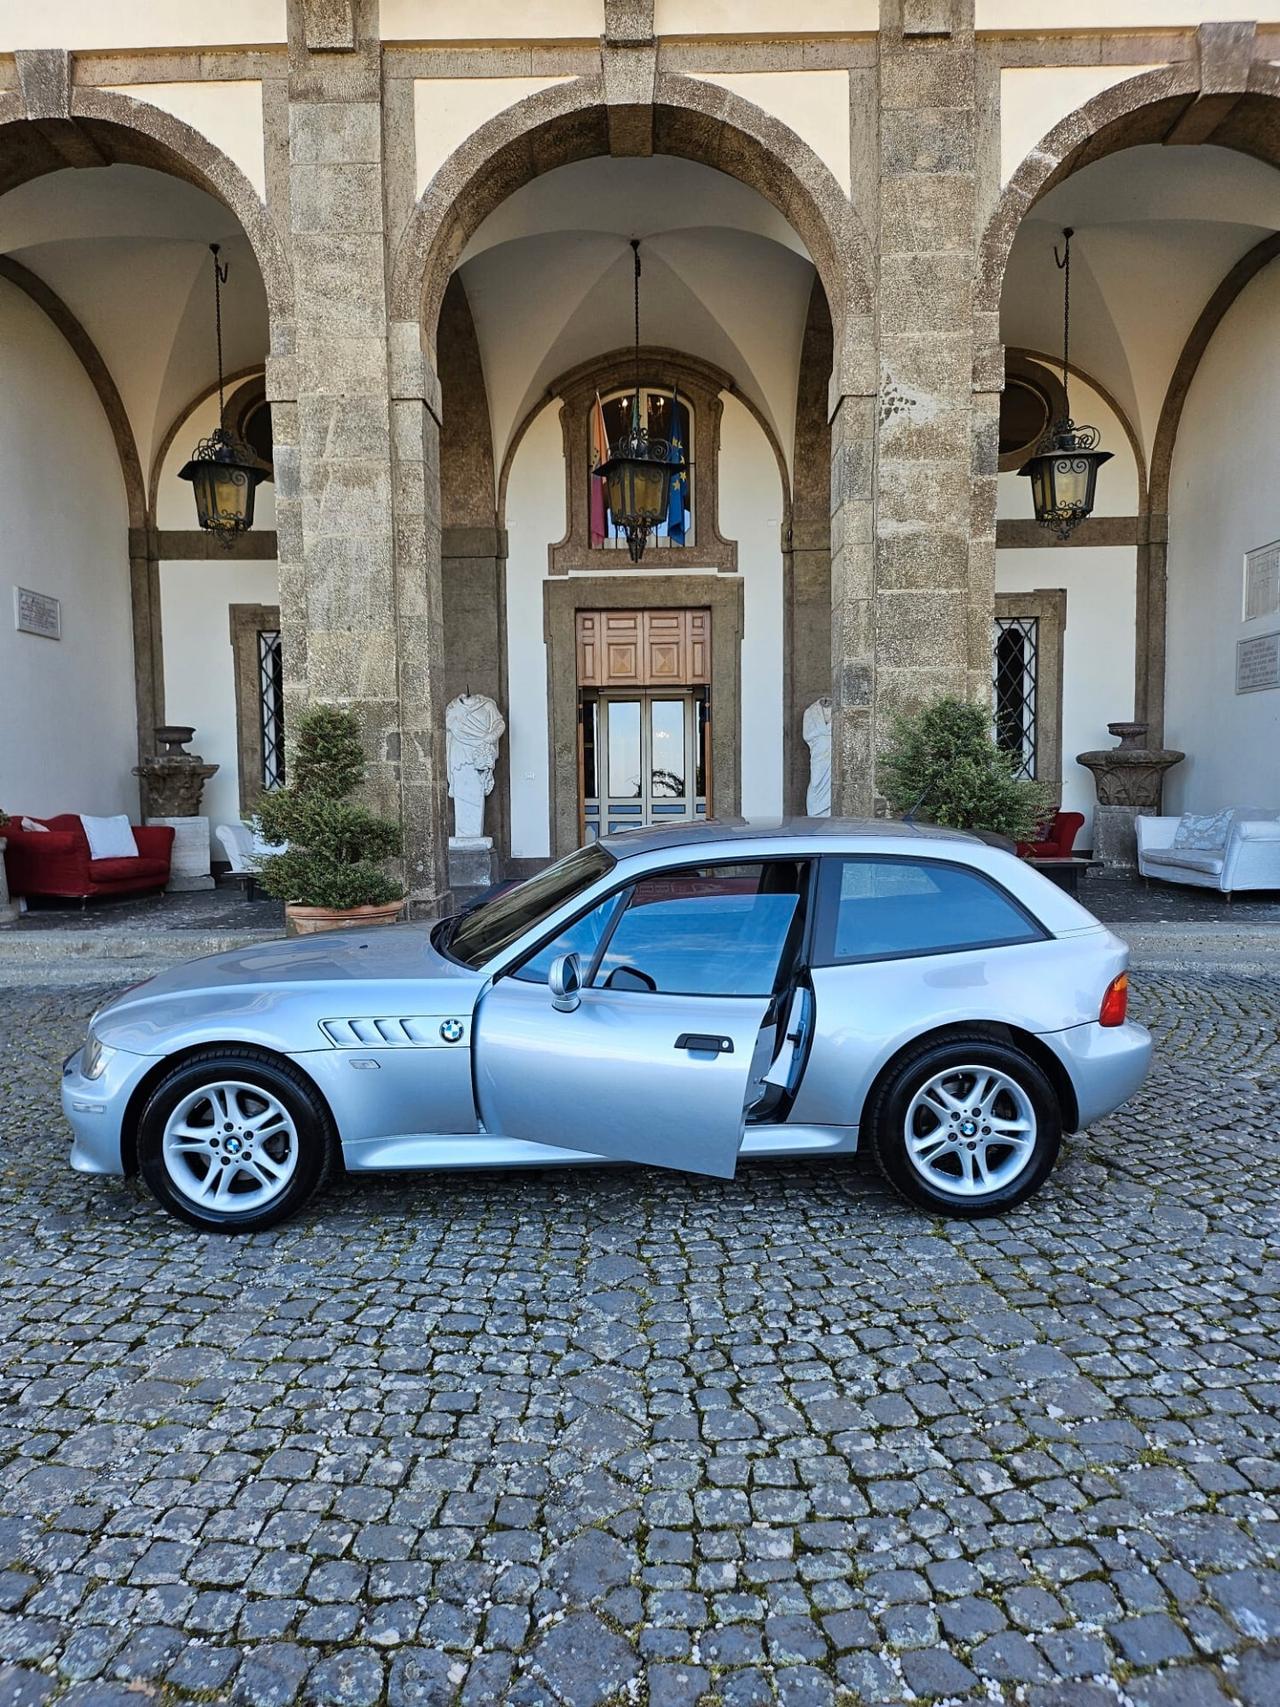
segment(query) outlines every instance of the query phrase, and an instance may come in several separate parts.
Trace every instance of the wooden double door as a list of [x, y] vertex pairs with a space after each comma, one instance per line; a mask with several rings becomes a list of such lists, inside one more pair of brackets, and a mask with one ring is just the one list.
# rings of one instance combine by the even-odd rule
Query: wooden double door
[[577, 617], [580, 830], [585, 841], [623, 829], [708, 816], [710, 809], [710, 611], [705, 609], [579, 611]]

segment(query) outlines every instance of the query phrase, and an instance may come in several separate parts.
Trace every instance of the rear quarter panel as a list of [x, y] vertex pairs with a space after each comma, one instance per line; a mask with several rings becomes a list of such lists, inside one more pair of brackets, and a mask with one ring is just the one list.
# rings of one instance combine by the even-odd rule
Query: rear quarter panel
[[812, 970], [816, 1012], [814, 1046], [790, 1119], [811, 1124], [857, 1124], [870, 1086], [886, 1063], [912, 1041], [941, 1028], [980, 1022], [1007, 1024], [1032, 1033], [1050, 1033], [1095, 1021], [1106, 986], [1126, 966], [1127, 948], [1096, 922], [1093, 928], [1065, 938], [937, 955], [819, 967]]

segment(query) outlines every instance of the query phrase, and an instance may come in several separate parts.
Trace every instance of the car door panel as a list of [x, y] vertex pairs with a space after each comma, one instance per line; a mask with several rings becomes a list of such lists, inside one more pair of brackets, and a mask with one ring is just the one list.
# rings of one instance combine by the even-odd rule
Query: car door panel
[[588, 1154], [728, 1178], [733, 1176], [744, 1128], [744, 1101], [760, 1028], [770, 1004], [769, 996], [696, 996], [595, 987], [582, 989], [580, 1005], [570, 1013], [555, 1010], [545, 987], [509, 978], [497, 981], [479, 1000], [473, 1031], [473, 1063], [477, 1105], [486, 1131]]

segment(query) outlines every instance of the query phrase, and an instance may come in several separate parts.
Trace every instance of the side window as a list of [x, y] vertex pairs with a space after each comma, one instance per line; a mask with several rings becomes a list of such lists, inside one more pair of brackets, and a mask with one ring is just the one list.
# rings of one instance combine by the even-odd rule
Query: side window
[[609, 941], [594, 982], [611, 988], [697, 995], [770, 995], [792, 955], [799, 930], [802, 897], [807, 879], [806, 862], [795, 860], [684, 869], [653, 876], [635, 884], [628, 904]]
[[991, 879], [972, 869], [931, 860], [885, 857], [842, 858], [829, 856], [824, 860], [815, 961], [819, 964], [947, 953], [969, 948], [1015, 944], [1042, 939], [1044, 932], [1033, 919]]
[[585, 976], [614, 913], [618, 898], [616, 893], [578, 919], [541, 947], [512, 974], [517, 978], [532, 983], [547, 984], [551, 964], [561, 955], [576, 952], [581, 956], [582, 975]]

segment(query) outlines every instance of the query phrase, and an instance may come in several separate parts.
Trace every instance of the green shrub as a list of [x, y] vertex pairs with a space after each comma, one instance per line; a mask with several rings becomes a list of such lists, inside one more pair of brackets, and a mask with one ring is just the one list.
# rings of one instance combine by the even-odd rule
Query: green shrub
[[988, 709], [953, 698], [941, 698], [914, 714], [897, 716], [893, 725], [891, 745], [881, 759], [878, 774], [885, 795], [895, 812], [904, 813], [915, 807], [921, 818], [950, 828], [991, 831], [1018, 840], [1030, 840], [1036, 827], [1054, 809], [1053, 791], [1046, 785], [1016, 777], [1017, 758], [996, 746]]
[[390, 877], [381, 863], [401, 853], [401, 828], [347, 798], [363, 781], [365, 764], [357, 714], [321, 704], [304, 713], [290, 753], [289, 786], [261, 796], [255, 820], [260, 834], [269, 843], [289, 843], [284, 851], [261, 858], [259, 880], [265, 892], [282, 901], [339, 910], [364, 905], [380, 905], [403, 898], [404, 888]]

